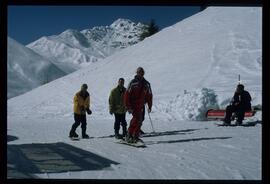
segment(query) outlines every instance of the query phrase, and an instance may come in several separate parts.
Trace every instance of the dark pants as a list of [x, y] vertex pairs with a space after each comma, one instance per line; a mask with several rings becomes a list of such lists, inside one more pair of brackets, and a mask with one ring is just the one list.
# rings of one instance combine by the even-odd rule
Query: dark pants
[[85, 115], [74, 114], [74, 118], [75, 122], [72, 126], [70, 133], [70, 135], [74, 134], [78, 126], [81, 124], [82, 134], [82, 135], [86, 135], [86, 124], [87, 126], [86, 119], [86, 115], [84, 114]]
[[230, 105], [226, 107], [226, 113], [224, 121], [225, 123], [230, 124], [231, 122], [232, 113], [235, 113], [237, 118], [237, 122], [241, 124], [242, 124], [243, 118], [244, 120], [244, 115], [246, 111], [249, 111], [249, 109], [242, 108], [238, 106]]
[[125, 117], [126, 114], [125, 113], [121, 114], [116, 113], [114, 114], [115, 116], [115, 121], [114, 126], [115, 134], [119, 134], [120, 126], [121, 124], [123, 132], [123, 136], [125, 136], [127, 132], [127, 128], [125, 127], [127, 127], [127, 123]]

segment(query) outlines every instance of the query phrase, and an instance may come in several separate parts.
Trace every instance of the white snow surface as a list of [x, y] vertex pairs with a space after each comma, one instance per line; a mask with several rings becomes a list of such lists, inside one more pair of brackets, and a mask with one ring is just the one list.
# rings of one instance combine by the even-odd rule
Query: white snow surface
[[[233, 94], [238, 81], [238, 74], [242, 75], [241, 80], [251, 94], [253, 105], [261, 104], [262, 75], [261, 54], [262, 13], [261, 8], [247, 7], [211, 7], [199, 13], [163, 30], [139, 43], [95, 63], [90, 67], [86, 67], [66, 76], [39, 87], [27, 93], [8, 100], [8, 135], [17, 136], [19, 140], [11, 141], [8, 145], [21, 144], [63, 142], [112, 160], [121, 164], [112, 164], [110, 168], [101, 170], [68, 171], [59, 173], [34, 174], [42, 178], [79, 178], [104, 179], [241, 179], [261, 180], [261, 122], [253, 127], [218, 127], [214, 125], [215, 121], [205, 121], [203, 116], [206, 110], [215, 107], [223, 108], [227, 105]], [[114, 118], [108, 114], [108, 98], [110, 90], [117, 84], [117, 79], [123, 76], [126, 80], [126, 84], [134, 77], [137, 66], [142, 66], [146, 72], [145, 77], [151, 84], [154, 98], [151, 116], [156, 132], [160, 132], [159, 136], [142, 137], [148, 148], [135, 148], [113, 143], [114, 138], [100, 138], [113, 133], [113, 126]], [[67, 137], [73, 121], [72, 111], [74, 94], [79, 90], [82, 83], [88, 83], [91, 99], [91, 108], [93, 114], [87, 117], [88, 123], [88, 133], [93, 139], [76, 142], [70, 141]], [[147, 113], [142, 129], [146, 132], [152, 132]], [[261, 114], [259, 111], [255, 117], [244, 121], [261, 121]], [[127, 122], [131, 119], [131, 115], [127, 115]], [[76, 131], [80, 134], [80, 126]]]

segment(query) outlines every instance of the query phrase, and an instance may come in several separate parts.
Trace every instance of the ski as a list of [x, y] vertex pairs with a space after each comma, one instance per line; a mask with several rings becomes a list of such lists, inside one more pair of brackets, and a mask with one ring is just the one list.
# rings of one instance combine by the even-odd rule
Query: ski
[[143, 142], [139, 141], [136, 143], [129, 143], [121, 139], [121, 140], [114, 141], [116, 142], [114, 143], [122, 144], [135, 147], [140, 148], [146, 147], [146, 146]]
[[226, 125], [228, 124], [220, 124], [216, 123], [214, 124], [218, 126], [231, 127], [241, 126], [246, 127], [254, 126], [258, 123], [252, 123], [254, 122], [250, 123], [245, 123], [240, 125], [234, 124]]

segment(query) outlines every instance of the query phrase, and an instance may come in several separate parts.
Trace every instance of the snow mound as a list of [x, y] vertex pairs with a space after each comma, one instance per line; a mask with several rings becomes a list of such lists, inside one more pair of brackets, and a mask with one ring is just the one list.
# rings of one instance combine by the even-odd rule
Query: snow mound
[[217, 109], [218, 107], [217, 95], [215, 94], [214, 90], [206, 88], [204, 88], [191, 92], [185, 92], [187, 93], [181, 95], [177, 95], [175, 99], [171, 101], [166, 110], [167, 112], [172, 111], [170, 113], [177, 115], [179, 117], [176, 119], [187, 120], [206, 120], [205, 115], [206, 111], [210, 109]]

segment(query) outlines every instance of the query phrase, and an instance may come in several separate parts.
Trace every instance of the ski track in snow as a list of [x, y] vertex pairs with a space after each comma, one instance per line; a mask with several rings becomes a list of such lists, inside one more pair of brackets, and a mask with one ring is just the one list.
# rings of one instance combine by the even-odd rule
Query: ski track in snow
[[[213, 124], [216, 122], [206, 122], [178, 121], [166, 122], [171, 124], [171, 130], [165, 129], [165, 122], [156, 121], [155, 120], [156, 132], [168, 132], [167, 135], [147, 136], [141, 138], [146, 142], [147, 148], [136, 148], [125, 145], [116, 144], [113, 137], [101, 138], [113, 133], [113, 120], [97, 120], [88, 118], [88, 134], [92, 137], [88, 140], [72, 141], [68, 139], [68, 134], [72, 121], [71, 117], [57, 120], [53, 119], [45, 120], [28, 124], [22, 121], [14, 121], [12, 125], [8, 127], [8, 135], [20, 135], [17, 140], [11, 142], [8, 144], [15, 144], [48, 143], [63, 142], [120, 163], [119, 165], [113, 165], [100, 171], [91, 171], [39, 174], [35, 175], [42, 178], [81, 178], [104, 179], [260, 179], [260, 174], [259, 170], [261, 162], [260, 157], [261, 143], [261, 126], [259, 124], [254, 127], [218, 127]], [[151, 132], [150, 124], [149, 120], [145, 120], [143, 127], [144, 131]], [[77, 131], [80, 135], [80, 126]]]

